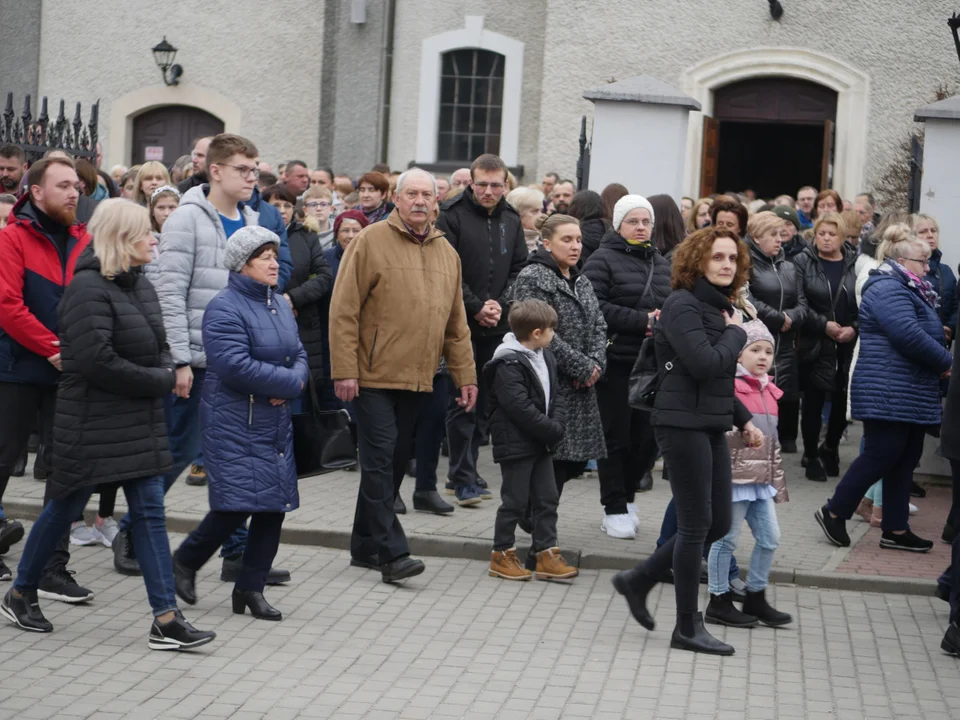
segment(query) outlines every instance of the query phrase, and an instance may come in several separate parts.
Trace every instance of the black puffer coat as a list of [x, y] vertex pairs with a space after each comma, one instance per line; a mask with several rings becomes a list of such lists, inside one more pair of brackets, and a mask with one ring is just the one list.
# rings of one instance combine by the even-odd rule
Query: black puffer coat
[[[819, 254], [815, 246], [807, 246], [793, 261], [801, 279], [808, 306], [807, 317], [796, 341], [798, 363], [807, 366], [800, 371], [804, 379], [801, 389], [818, 389], [826, 391], [846, 391], [853, 350], [856, 340], [850, 342], [841, 350], [836, 342], [824, 333], [827, 322], [834, 319], [833, 297], [838, 288], [832, 288], [822, 268]], [[851, 327], [857, 328], [858, 309], [856, 299], [856, 251], [844, 245], [843, 280], [836, 305], [844, 304], [852, 322]]]
[[163, 398], [174, 389], [173, 363], [168, 349], [159, 302], [155, 290], [139, 267], [109, 280], [100, 274], [100, 262], [91, 248], [86, 249], [77, 262], [75, 275], [64, 295], [59, 308], [59, 326], [63, 371], [58, 389], [54, 426], [53, 466], [48, 491], [53, 498], [61, 498], [80, 487], [151, 477], [168, 472], [173, 465], [168, 445]]
[[[491, 214], [476, 201], [471, 187], [467, 187], [460, 195], [442, 204], [436, 227], [444, 233], [447, 240], [459, 254], [461, 261], [464, 304], [471, 332], [474, 337], [503, 335], [509, 328], [507, 303], [511, 288], [527, 261], [528, 251], [519, 214], [502, 198]], [[499, 324], [493, 328], [483, 327], [474, 318], [488, 299], [497, 300], [503, 310]]]
[[552, 451], [564, 436], [566, 417], [563, 401], [557, 392], [559, 384], [556, 361], [549, 349], [543, 352], [548, 371], [550, 388], [549, 411], [542, 385], [530, 360], [524, 353], [514, 351], [499, 353], [485, 365], [483, 372], [488, 387], [492, 388], [488, 402], [489, 421], [492, 439], [494, 461], [498, 463], [539, 456]]
[[662, 379], [656, 396], [652, 425], [709, 431], [729, 431], [734, 424], [740, 429], [752, 418], [751, 414], [735, 396], [735, 376], [738, 358], [746, 342], [746, 333], [740, 326], [726, 325], [722, 312], [734, 313], [733, 307], [720, 291], [701, 277], [692, 290], [677, 289], [666, 299], [655, 332], [656, 353]]
[[[785, 392], [792, 393], [799, 391], [799, 380], [795, 344], [797, 330], [805, 324], [807, 313], [807, 302], [796, 266], [787, 260], [782, 249], [774, 259], [762, 252], [750, 237], [746, 236], [745, 241], [750, 249], [752, 264], [749, 286], [749, 299], [757, 310], [758, 317], [768, 328], [775, 340], [775, 356], [772, 374], [778, 387]], [[791, 319], [791, 329], [781, 333], [785, 315]]]
[[591, 282], [607, 324], [609, 340], [607, 350], [609, 360], [633, 365], [638, 355], [649, 324], [649, 313], [661, 307], [671, 292], [671, 265], [653, 246], [631, 246], [617, 231], [611, 230], [604, 236], [600, 249], [592, 255], [583, 272]]
[[584, 267], [587, 261], [600, 247], [604, 236], [612, 229], [612, 225], [605, 219], [599, 218], [593, 218], [595, 219], [583, 220], [579, 223], [582, 235], [582, 247], [581, 258], [579, 263], [580, 267]]
[[315, 383], [320, 383], [326, 375], [325, 368], [324, 329], [325, 317], [322, 307], [322, 301], [331, 291], [333, 282], [331, 272], [319, 242], [318, 235], [306, 229], [301, 223], [295, 221], [287, 228], [289, 245], [293, 263], [293, 270], [285, 292], [289, 296], [295, 310], [300, 339], [308, 355], [310, 371]]

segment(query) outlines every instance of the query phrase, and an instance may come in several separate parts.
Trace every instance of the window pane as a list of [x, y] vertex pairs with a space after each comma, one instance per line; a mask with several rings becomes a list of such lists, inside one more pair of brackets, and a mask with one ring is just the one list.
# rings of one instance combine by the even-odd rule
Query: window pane
[[474, 107], [472, 113], [473, 122], [472, 127], [473, 132], [484, 133], [488, 132], [487, 121], [488, 112], [486, 107]]
[[455, 100], [456, 80], [452, 78], [442, 78], [441, 83], [441, 103], [446, 104], [453, 104]]
[[439, 136], [438, 149], [438, 160], [458, 160], [453, 148], [454, 136], [452, 133], [447, 133], [441, 132]]
[[504, 57], [498, 53], [471, 48], [465, 48], [444, 53], [442, 59], [441, 82], [441, 104], [438, 131], [438, 160], [468, 161], [485, 152], [499, 152], [502, 113]]
[[454, 53], [447, 52], [442, 55], [442, 75], [446, 76], [449, 75], [453, 75], [454, 71]]
[[474, 86], [472, 96], [472, 103], [475, 105], [487, 106], [489, 101], [490, 83], [488, 80], [482, 79], [474, 80]]
[[439, 121], [439, 130], [441, 133], [453, 131], [454, 106], [452, 105], [442, 105], [441, 107]]
[[455, 119], [454, 131], [458, 133], [467, 133], [471, 131], [470, 120], [470, 106], [462, 107], [458, 106], [455, 112]]

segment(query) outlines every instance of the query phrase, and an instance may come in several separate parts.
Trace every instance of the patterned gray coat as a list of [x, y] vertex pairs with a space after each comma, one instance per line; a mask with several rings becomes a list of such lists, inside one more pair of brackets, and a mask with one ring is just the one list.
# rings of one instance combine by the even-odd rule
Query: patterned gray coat
[[556, 460], [579, 461], [607, 457], [595, 387], [577, 389], [573, 383], [587, 381], [596, 365], [604, 373], [606, 366], [607, 327], [590, 281], [572, 268], [573, 287], [560, 273], [558, 266], [546, 249], [540, 246], [531, 254], [527, 265], [518, 276], [513, 291], [513, 299], [539, 299], [549, 304], [558, 313], [558, 326], [550, 348], [557, 360], [559, 379], [559, 391], [565, 403], [567, 414], [566, 432], [554, 455]]

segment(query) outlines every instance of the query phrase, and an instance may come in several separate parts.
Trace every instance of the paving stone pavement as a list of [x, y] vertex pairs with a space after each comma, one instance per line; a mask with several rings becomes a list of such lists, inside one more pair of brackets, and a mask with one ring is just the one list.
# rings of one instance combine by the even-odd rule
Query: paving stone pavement
[[[878, 531], [868, 532], [867, 524], [855, 519], [847, 524], [855, 547], [840, 550], [827, 542], [812, 515], [832, 492], [839, 479], [817, 484], [804, 478], [799, 454], [784, 455], [790, 502], [776, 506], [782, 535], [773, 570], [775, 580], [851, 588], [850, 576], [874, 577], [888, 575], [930, 583], [892, 584], [885, 586], [896, 591], [932, 592], [933, 582], [945, 566], [950, 549], [938, 539], [950, 506], [949, 491], [935, 488], [926, 499], [914, 499], [921, 512], [913, 521], [922, 524], [921, 536], [937, 540], [937, 551], [922, 556], [878, 549]], [[653, 491], [636, 495], [643, 525], [635, 540], [614, 540], [599, 530], [603, 511], [599, 501], [599, 483], [595, 472], [567, 484], [560, 502], [558, 528], [561, 547], [574, 562], [578, 556], [582, 567], [605, 568], [630, 567], [654, 549], [665, 507], [671, 496], [669, 484], [656, 473]], [[488, 448], [481, 448], [480, 472], [489, 482], [496, 499], [443, 516], [412, 511], [413, 478], [405, 478], [401, 493], [411, 511], [401, 519], [407, 534], [447, 544], [442, 554], [478, 559], [483, 557], [492, 541], [494, 520], [499, 496], [500, 474]], [[289, 516], [284, 527], [308, 532], [296, 541], [346, 549], [353, 519], [359, 473], [342, 471], [300, 480], [301, 508]], [[207, 511], [207, 489], [176, 482], [167, 497], [167, 517], [197, 522]], [[29, 468], [26, 478], [12, 478], [4, 499], [8, 505], [30, 507], [37, 513], [42, 503], [44, 484], [33, 480]], [[856, 456], [860, 435], [860, 425], [852, 425], [849, 440], [840, 447], [842, 471]], [[737, 554], [741, 567], [747, 567], [754, 540], [748, 530], [743, 530]], [[439, 472], [441, 489], [446, 476], [446, 460], [442, 458]], [[518, 531], [518, 546], [529, 545], [529, 537]], [[854, 589], [879, 589], [859, 583]], [[96, 495], [87, 510], [96, 510]], [[319, 531], [319, 537], [308, 537], [310, 531]], [[847, 562], [852, 549], [858, 556]], [[124, 505], [122, 492], [117, 504]]]
[[[661, 586], [651, 597], [658, 628], [649, 634], [634, 622], [609, 582], [613, 571], [584, 571], [573, 583], [514, 583], [487, 577], [485, 563], [454, 558], [426, 558], [427, 572], [401, 586], [383, 585], [377, 573], [349, 567], [346, 552], [283, 544], [277, 563], [293, 570], [292, 584], [267, 590], [267, 596], [286, 616], [277, 624], [230, 613], [229, 586], [219, 582], [216, 561], [199, 572], [199, 603], [185, 612], [197, 626], [217, 630], [217, 641], [193, 653], [155, 652], [146, 647], [149, 613], [142, 581], [113, 573], [110, 550], [100, 547], [75, 548], [72, 565], [82, 583], [97, 593], [86, 607], [40, 601], [56, 632], [41, 636], [0, 624], [0, 643], [7, 661], [0, 665], [0, 719], [89, 718], [104, 720], [167, 718], [233, 718], [237, 720], [461, 718], [465, 720], [680, 718], [691, 720], [763, 720], [797, 718], [813, 720], [950, 720], [960, 717], [960, 662], [938, 650], [947, 619], [947, 606], [934, 598], [779, 586], [772, 588], [773, 602], [797, 621], [786, 629], [712, 629], [737, 648], [737, 655], [723, 659], [668, 649], [675, 607], [671, 586]], [[14, 566], [20, 549], [15, 548], [7, 562]]]

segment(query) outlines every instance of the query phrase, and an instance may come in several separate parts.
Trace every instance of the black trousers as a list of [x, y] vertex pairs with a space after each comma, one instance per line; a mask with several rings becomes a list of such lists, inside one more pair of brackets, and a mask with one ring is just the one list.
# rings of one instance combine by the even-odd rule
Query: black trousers
[[408, 543], [393, 504], [403, 478], [406, 464], [409, 459], [417, 417], [424, 394], [411, 391], [362, 388], [355, 402], [358, 433], [360, 478], [351, 543], [351, 554], [358, 559], [377, 558], [381, 565], [409, 554]]
[[545, 453], [539, 456], [501, 463], [501, 505], [497, 512], [494, 531], [494, 550], [505, 550], [515, 546], [515, 532], [519, 521], [529, 512], [532, 529], [532, 541], [531, 552], [534, 553], [557, 546], [557, 511], [559, 496], [554, 476], [552, 458]]
[[553, 460], [553, 467], [558, 496], [562, 494], [564, 485], [570, 480], [582, 475], [587, 465], [587, 461], [577, 461]]
[[634, 502], [636, 489], [642, 476], [651, 469], [656, 461], [658, 449], [655, 436], [650, 421], [650, 413], [631, 408], [628, 402], [630, 364], [612, 362], [607, 365], [606, 373], [597, 385], [597, 395], [607, 450], [607, 457], [597, 461], [602, 503], [607, 515], [627, 514], [627, 504]]
[[799, 430], [800, 402], [800, 392], [791, 392], [783, 395], [778, 403], [778, 434], [781, 445], [788, 442], [793, 443], [797, 441]]
[[730, 529], [732, 510], [732, 481], [729, 448], [723, 431], [704, 431], [658, 426], [655, 430], [656, 439], [670, 467], [670, 480], [678, 521], [678, 532], [661, 545], [639, 569], [649, 578], [660, 578], [666, 570], [673, 567], [677, 610], [680, 615], [696, 613], [698, 609], [699, 577], [704, 544], [713, 542], [725, 536]]
[[801, 430], [805, 455], [816, 456], [822, 424], [822, 410], [829, 394], [831, 401], [831, 409], [828, 421], [826, 437], [824, 443], [826, 447], [834, 450], [838, 448], [843, 432], [846, 427], [847, 391], [836, 391], [829, 393], [816, 389], [804, 390], [801, 417]]
[[487, 398], [489, 390], [483, 376], [483, 366], [491, 360], [495, 351], [502, 341], [502, 336], [476, 336], [472, 342], [478, 380], [478, 397], [475, 409], [467, 413], [456, 401], [459, 397], [459, 392], [450, 379], [450, 395], [446, 417], [446, 428], [449, 450], [449, 460], [448, 479], [458, 486], [474, 484], [477, 477], [477, 466], [480, 444], [488, 434], [487, 409]]
[[[12, 472], [26, 447], [33, 427], [37, 422], [40, 438], [37, 461], [42, 466], [51, 468], [53, 424], [57, 385], [36, 385], [0, 382], [0, 506]], [[44, 575], [65, 567], [69, 561], [69, 530], [59, 541], [57, 547], [44, 568]], [[45, 493], [44, 506], [49, 499]]]
[[263, 592], [270, 569], [278, 551], [282, 526], [285, 516], [284, 512], [238, 512], [210, 511], [201, 523], [184, 541], [175, 553], [176, 559], [188, 569], [199, 570], [220, 548], [227, 539], [250, 518], [248, 541], [244, 551], [241, 571], [235, 585], [238, 590], [246, 591]]

